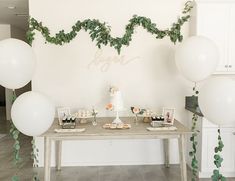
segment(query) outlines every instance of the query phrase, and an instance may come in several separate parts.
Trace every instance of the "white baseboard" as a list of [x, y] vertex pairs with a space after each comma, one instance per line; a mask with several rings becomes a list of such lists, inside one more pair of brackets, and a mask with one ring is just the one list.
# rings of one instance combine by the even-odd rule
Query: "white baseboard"
[[[62, 163], [62, 167], [66, 167], [83, 166], [117, 166], [134, 165], [164, 165], [164, 163], [162, 162], [147, 162], [131, 161], [125, 162], [121, 161], [120, 163], [120, 161], [112, 162], [106, 161], [108, 162], [64, 162]], [[50, 165], [53, 167], [55, 167], [55, 164], [53, 163]], [[170, 163], [173, 165], [180, 164], [178, 163]], [[39, 167], [43, 167], [44, 166], [40, 164]]]

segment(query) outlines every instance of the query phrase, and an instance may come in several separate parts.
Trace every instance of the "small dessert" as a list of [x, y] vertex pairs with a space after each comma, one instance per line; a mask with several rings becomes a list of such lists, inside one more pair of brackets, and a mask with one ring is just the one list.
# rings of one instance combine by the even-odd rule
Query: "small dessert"
[[110, 125], [110, 129], [116, 129], [117, 128], [117, 124], [113, 123]]
[[106, 123], [108, 124], [104, 124], [103, 127], [105, 129], [127, 129], [131, 128], [131, 125], [129, 124], [119, 123], [121, 124], [110, 123], [112, 124]]
[[110, 128], [111, 124], [107, 124], [103, 125], [103, 128], [107, 129]]
[[122, 123], [118, 124], [117, 123], [117, 128], [120, 129], [122, 129], [124, 126], [124, 124]]
[[129, 124], [125, 124], [124, 123], [123, 128], [126, 129], [130, 128], [130, 125]]

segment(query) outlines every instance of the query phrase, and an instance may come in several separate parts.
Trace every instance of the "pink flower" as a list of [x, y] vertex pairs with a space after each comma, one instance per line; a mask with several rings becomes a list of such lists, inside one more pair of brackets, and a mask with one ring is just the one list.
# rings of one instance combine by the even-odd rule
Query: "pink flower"
[[114, 104], [110, 103], [106, 105], [106, 109], [112, 111], [113, 109], [113, 105]]
[[133, 109], [133, 113], [136, 114], [140, 113], [140, 108], [134, 107]]

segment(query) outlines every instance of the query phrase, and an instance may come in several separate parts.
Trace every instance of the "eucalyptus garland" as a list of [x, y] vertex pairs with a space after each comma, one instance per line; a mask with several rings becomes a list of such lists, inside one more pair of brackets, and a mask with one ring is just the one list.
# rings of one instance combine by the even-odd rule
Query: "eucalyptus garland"
[[[19, 139], [19, 135], [20, 133], [19, 131], [15, 126], [11, 120], [10, 122], [10, 134], [11, 136], [14, 140], [13, 151], [13, 155], [14, 163], [17, 167], [20, 165], [18, 165], [21, 159], [20, 156], [20, 143], [18, 139]], [[12, 100], [12, 104], [13, 104], [17, 97], [16, 94], [15, 90], [13, 90]], [[14, 181], [18, 181], [19, 179], [17, 175], [14, 175], [11, 180]]]
[[[20, 131], [17, 129], [12, 121], [10, 121], [10, 134], [12, 138], [13, 138], [15, 142], [13, 146], [13, 155], [14, 163], [17, 167], [19, 170], [20, 166], [19, 164], [22, 160], [20, 156], [20, 144], [19, 139]], [[36, 147], [34, 137], [32, 141], [31, 140], [32, 147], [31, 158], [33, 161], [33, 167], [38, 167], [38, 154], [39, 150]], [[17, 97], [15, 90], [13, 90], [12, 100], [12, 104], [14, 103]], [[13, 181], [19, 181], [19, 178], [17, 174], [10, 179]], [[38, 175], [35, 174], [33, 177], [33, 181], [39, 181]]]
[[226, 181], [226, 179], [220, 172], [220, 168], [223, 161], [223, 159], [220, 154], [222, 151], [224, 146], [221, 136], [220, 127], [218, 130], [218, 146], [216, 146], [214, 150], [215, 152], [214, 159], [214, 163], [217, 169], [213, 170], [213, 175], [211, 176], [212, 180], [213, 181]]
[[31, 158], [33, 161], [33, 167], [38, 167], [38, 163], [39, 163], [38, 159], [38, 155], [39, 151], [37, 147], [36, 149], [35, 141], [34, 137], [31, 142], [32, 146]]
[[[197, 143], [197, 138], [199, 131], [196, 126], [197, 126], [198, 117], [194, 112], [192, 119], [192, 124], [191, 131], [193, 132], [191, 138], [190, 136], [190, 140], [192, 143], [192, 151], [189, 152], [190, 157], [192, 157], [191, 163], [192, 173], [192, 181], [196, 181], [198, 177], [198, 161], [196, 155], [197, 151], [197, 147], [198, 141]], [[198, 95], [199, 93], [199, 92], [196, 88], [196, 83], [194, 88], [193, 86], [194, 95], [192, 96]]]
[[[18, 140], [20, 132], [19, 132], [11, 120], [10, 124], [11, 122], [10, 127], [11, 127], [10, 130], [10, 134], [12, 138], [13, 138], [15, 142], [13, 146], [14, 150], [13, 149], [14, 157], [14, 164], [17, 164], [20, 160], [19, 152], [20, 148], [19, 140]], [[16, 94], [15, 90], [13, 90], [12, 103], [13, 104], [16, 99]]]
[[63, 30], [62, 30], [55, 34], [55, 36], [51, 35], [49, 28], [43, 25], [42, 22], [38, 22], [36, 19], [32, 18], [29, 19], [29, 29], [27, 33], [27, 40], [31, 46], [34, 39], [35, 34], [34, 30], [39, 31], [45, 39], [45, 42], [47, 42], [58, 45], [62, 45], [71, 41], [76, 37], [78, 32], [82, 30], [89, 32], [92, 41], [96, 40], [96, 45], [99, 49], [103, 45], [113, 47], [117, 50], [118, 54], [120, 54], [122, 45], [129, 46], [130, 42], [132, 39], [132, 35], [134, 34], [134, 30], [137, 26], [141, 26], [154, 36], [157, 39], [162, 39], [167, 36], [168, 36], [173, 43], [180, 42], [183, 40], [183, 36], [181, 33], [181, 28], [184, 24], [184, 23], [188, 21], [190, 17], [190, 12], [193, 7], [192, 5], [192, 1], [187, 1], [182, 12], [183, 16], [179, 17], [178, 19], [170, 28], [163, 30], [158, 29], [156, 24], [151, 21], [151, 19], [141, 16], [134, 15], [129, 21], [125, 28], [125, 34], [121, 37], [112, 37], [110, 33], [112, 28], [104, 22], [100, 22], [100, 21], [96, 19], [90, 20], [92, 19], [87, 19], [83, 21], [78, 20], [72, 27], [71, 31], [67, 33]]
[[[39, 161], [38, 158], [39, 151], [35, 144], [35, 139], [33, 138], [31, 142], [32, 146], [31, 158], [33, 161], [33, 167], [36, 167], [37, 169]], [[38, 174], [34, 174], [33, 179], [33, 181], [39, 181]]]

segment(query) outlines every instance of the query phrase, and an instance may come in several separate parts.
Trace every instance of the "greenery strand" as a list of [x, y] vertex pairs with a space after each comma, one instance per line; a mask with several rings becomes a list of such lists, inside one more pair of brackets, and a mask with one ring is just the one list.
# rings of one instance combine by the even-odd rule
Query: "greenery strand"
[[[192, 143], [192, 151], [189, 152], [190, 157], [192, 157], [191, 163], [192, 173], [192, 181], [196, 181], [198, 177], [198, 162], [196, 154], [197, 152], [197, 144], [198, 146], [197, 138], [199, 131], [198, 129], [197, 131], [197, 125], [198, 117], [194, 112], [192, 119], [192, 124], [191, 131], [193, 132], [191, 138], [190, 136], [190, 140]], [[194, 95], [192, 96], [198, 95], [199, 93], [199, 92], [196, 88], [196, 83], [194, 88], [193, 86]]]
[[193, 123], [191, 130], [193, 132], [191, 138], [190, 136], [190, 140], [192, 143], [192, 151], [189, 152], [189, 154], [192, 158], [191, 162], [192, 172], [192, 181], [196, 181], [198, 176], [197, 173], [198, 175], [198, 161], [196, 156], [197, 150], [197, 143], [198, 145], [197, 138], [199, 130], [196, 130], [197, 120], [198, 120], [198, 116], [194, 113], [192, 119], [192, 125]]
[[[34, 136], [31, 142], [32, 146], [31, 158], [33, 161], [33, 167], [38, 168], [39, 159], [38, 161], [39, 150], [36, 146]], [[35, 173], [33, 177], [33, 181], [39, 181], [39, 178], [37, 173]]]
[[215, 147], [214, 152], [215, 150], [214, 159], [214, 163], [217, 169], [214, 169], [213, 171], [213, 175], [211, 176], [212, 180], [213, 181], [226, 181], [226, 179], [220, 172], [220, 168], [223, 161], [223, 159], [220, 154], [222, 151], [224, 146], [221, 136], [220, 127], [218, 130], [218, 146]]
[[[17, 167], [20, 165], [18, 165], [21, 160], [20, 155], [20, 147], [19, 136], [20, 132], [15, 126], [12, 121], [11, 119], [10, 124], [10, 135], [14, 140], [15, 141], [13, 147], [13, 155], [14, 163]], [[14, 103], [17, 97], [16, 94], [15, 90], [13, 90], [12, 100], [12, 104]], [[13, 181], [18, 181], [19, 179], [17, 175], [15, 175], [10, 179]]]
[[38, 22], [36, 19], [32, 18], [29, 19], [29, 29], [27, 33], [27, 40], [31, 46], [34, 39], [35, 34], [34, 30], [39, 31], [45, 39], [45, 43], [49, 42], [50, 43], [58, 45], [62, 45], [71, 41], [76, 37], [78, 32], [82, 30], [89, 32], [92, 41], [96, 40], [96, 45], [99, 49], [103, 45], [113, 47], [117, 50], [118, 54], [120, 54], [122, 45], [129, 46], [131, 40], [134, 33], [134, 29], [138, 26], [143, 27], [148, 32], [155, 36], [156, 39], [162, 39], [167, 36], [168, 36], [173, 43], [180, 42], [183, 40], [183, 36], [181, 33], [181, 28], [184, 24], [184, 23], [188, 21], [190, 17], [190, 12], [193, 7], [192, 5], [192, 1], [187, 1], [182, 12], [183, 16], [179, 17], [178, 19], [170, 28], [163, 30], [158, 29], [156, 24], [151, 21], [151, 19], [141, 16], [134, 15], [129, 21], [125, 28], [125, 34], [121, 37], [112, 37], [110, 33], [112, 29], [105, 22], [103, 23], [96, 19], [90, 20], [92, 19], [87, 19], [83, 21], [78, 20], [75, 25], [72, 26], [72, 30], [66, 34], [64, 30], [60, 31], [53, 36], [52, 36], [48, 27], [43, 26], [42, 22]]
[[[20, 156], [20, 143], [19, 139], [20, 131], [17, 129], [11, 119], [10, 124], [10, 134], [12, 138], [13, 138], [15, 142], [13, 146], [13, 155], [14, 163], [17, 167], [19, 170], [20, 166], [19, 164], [22, 160]], [[34, 137], [33, 140], [31, 142], [32, 146], [31, 159], [33, 159], [33, 167], [38, 167], [38, 155], [39, 151], [36, 147]], [[12, 104], [14, 103], [17, 97], [15, 90], [13, 90], [12, 100]], [[10, 179], [13, 181], [19, 181], [19, 178], [17, 174]], [[34, 174], [33, 179], [33, 181], [39, 181], [38, 175], [36, 174]]]
[[33, 161], [33, 167], [38, 167], [38, 163], [39, 163], [38, 159], [38, 155], [39, 151], [37, 147], [36, 149], [35, 141], [34, 137], [31, 142], [32, 146], [31, 158]]

